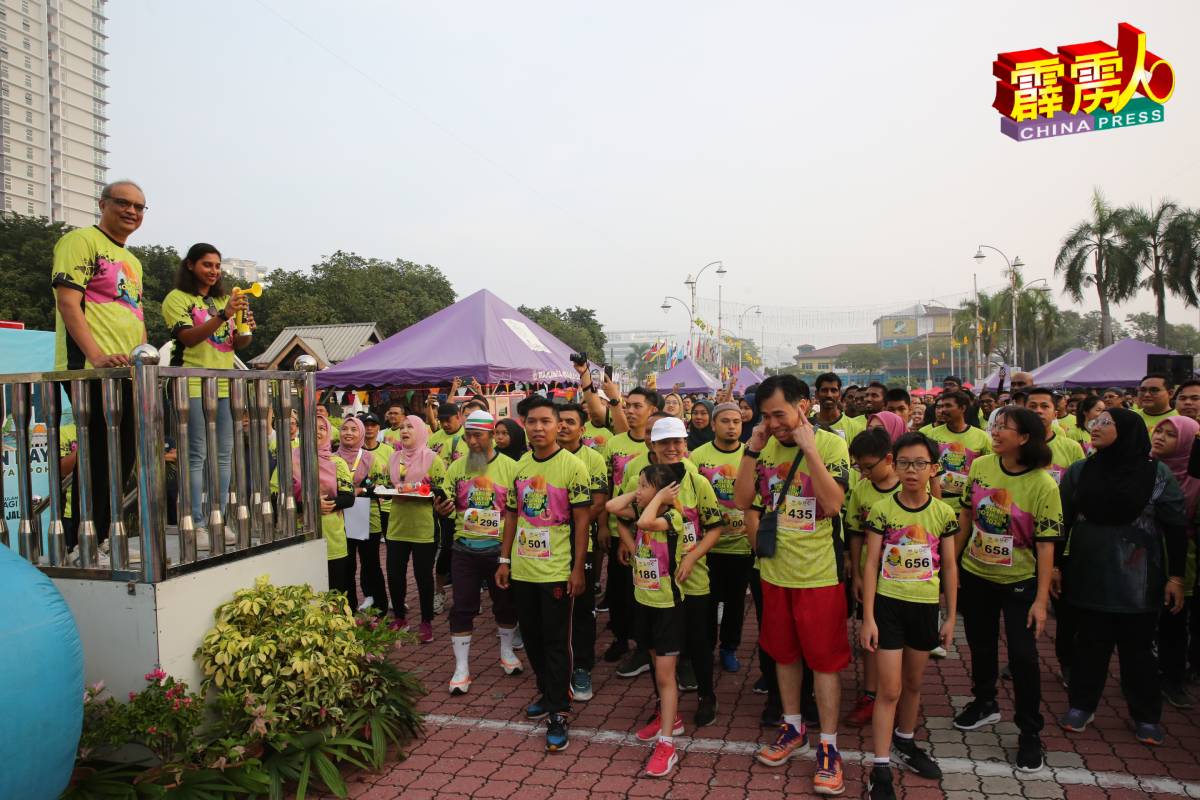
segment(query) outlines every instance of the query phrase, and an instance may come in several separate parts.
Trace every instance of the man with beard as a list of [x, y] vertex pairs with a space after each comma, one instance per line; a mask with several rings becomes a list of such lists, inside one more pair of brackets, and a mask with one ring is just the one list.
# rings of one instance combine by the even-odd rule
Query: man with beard
[[450, 695], [466, 694], [472, 682], [469, 661], [473, 622], [480, 609], [481, 585], [487, 584], [500, 636], [500, 664], [507, 675], [520, 674], [522, 666], [512, 647], [516, 617], [511, 590], [497, 586], [495, 578], [500, 550], [501, 523], [517, 463], [494, 449], [495, 420], [487, 411], [475, 410], [466, 418], [464, 438], [468, 449], [466, 457], [457, 459], [448, 469], [443, 482], [445, 497], [435, 500], [435, 511], [454, 522], [454, 536], [451, 551], [454, 603], [448, 616], [456, 665], [449, 687]]
[[588, 558], [585, 564], [586, 584], [584, 591], [574, 602], [572, 626], [572, 646], [573, 666], [571, 680], [571, 695], [573, 700], [586, 701], [592, 698], [591, 672], [595, 665], [596, 616], [594, 582], [592, 573], [594, 549], [602, 549], [608, 546], [607, 526], [599, 539], [597, 523], [609, 497], [607, 465], [604, 459], [595, 449], [583, 445], [582, 440], [585, 428], [586, 414], [580, 404], [568, 403], [559, 406], [559, 423], [558, 444], [582, 461], [589, 475], [589, 486], [592, 502], [589, 512]]

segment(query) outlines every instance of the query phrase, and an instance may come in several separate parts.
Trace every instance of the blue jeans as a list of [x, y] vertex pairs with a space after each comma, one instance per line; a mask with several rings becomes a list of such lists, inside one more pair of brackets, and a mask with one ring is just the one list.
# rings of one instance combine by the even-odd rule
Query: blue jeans
[[[188, 466], [192, 507], [192, 517], [194, 525], [207, 527], [207, 504], [204, 499], [204, 490], [207, 474], [206, 469], [207, 447], [203, 407], [201, 398], [190, 398], [188, 424], [189, 460]], [[217, 403], [217, 425], [218, 465], [221, 503], [223, 514], [227, 502], [231, 471], [233, 428], [229, 402], [228, 398], [220, 398]]]

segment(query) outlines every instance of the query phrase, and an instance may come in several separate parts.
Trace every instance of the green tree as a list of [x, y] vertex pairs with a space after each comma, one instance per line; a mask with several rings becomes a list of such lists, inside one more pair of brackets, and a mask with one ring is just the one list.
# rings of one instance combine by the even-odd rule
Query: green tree
[[654, 371], [653, 365], [649, 362], [643, 360], [645, 355], [650, 349], [651, 345], [647, 344], [635, 344], [631, 345], [630, 352], [626, 355], [625, 362], [625, 367], [635, 375], [637, 383], [642, 384], [650, 373]]
[[[1168, 323], [1166, 331], [1165, 344], [1161, 345], [1179, 353], [1190, 354], [1200, 353], [1200, 331], [1193, 325]], [[1144, 312], [1127, 315], [1125, 319], [1131, 336], [1139, 340], [1148, 341], [1158, 333], [1158, 319], [1156, 314]]]
[[[980, 292], [977, 299], [973, 298], [962, 301], [955, 317], [955, 328], [965, 327], [968, 332], [970, 349], [974, 354], [975, 340], [978, 336], [983, 363], [987, 364], [993, 354], [999, 355], [998, 351], [1004, 343], [1000, 342], [1002, 332], [1011, 322], [1011, 305], [1006, 303], [1008, 295], [1000, 292], [992, 294]], [[979, 331], [976, 330], [976, 309], [978, 305]]]
[[1085, 289], [1091, 287], [1095, 290], [1100, 306], [1100, 330], [1099, 347], [1106, 347], [1114, 342], [1111, 306], [1127, 300], [1135, 293], [1138, 283], [1138, 266], [1136, 260], [1124, 249], [1121, 234], [1124, 213], [1108, 205], [1097, 187], [1092, 196], [1092, 217], [1082, 221], [1064, 238], [1055, 262], [1055, 273], [1063, 275], [1065, 289], [1075, 302], [1082, 302]]
[[1195, 306], [1198, 300], [1195, 283], [1196, 245], [1195, 215], [1182, 209], [1174, 202], [1164, 199], [1148, 209], [1138, 206], [1131, 206], [1122, 210], [1120, 232], [1123, 249], [1133, 257], [1141, 271], [1140, 287], [1151, 290], [1156, 302], [1156, 322], [1153, 341], [1160, 346], [1166, 346], [1168, 324], [1166, 319], [1165, 302], [1168, 293], [1180, 297], [1186, 305]]
[[53, 223], [43, 217], [30, 217], [4, 212], [0, 217], [0, 275], [4, 276], [0, 284], [0, 319], [22, 322], [30, 329], [53, 330], [55, 323], [54, 301], [50, 285], [54, 243], [71, 228], [63, 223]]
[[872, 344], [854, 344], [847, 347], [846, 351], [836, 361], [838, 366], [859, 374], [869, 374], [878, 372], [884, 364], [884, 353], [879, 346]]
[[586, 353], [591, 360], [597, 363], [605, 363], [607, 358], [606, 348], [607, 340], [599, 321], [596, 319], [594, 310], [577, 307], [562, 310], [547, 305], [537, 309], [521, 305], [517, 310], [569, 346], [575, 353]]
[[161, 304], [166, 295], [175, 287], [177, 274], [182, 260], [181, 256], [172, 246], [148, 245], [146, 246], [130, 246], [129, 249], [141, 262], [143, 270], [143, 318], [147, 331], [147, 341], [155, 347], [160, 347], [172, 338], [161, 313]]

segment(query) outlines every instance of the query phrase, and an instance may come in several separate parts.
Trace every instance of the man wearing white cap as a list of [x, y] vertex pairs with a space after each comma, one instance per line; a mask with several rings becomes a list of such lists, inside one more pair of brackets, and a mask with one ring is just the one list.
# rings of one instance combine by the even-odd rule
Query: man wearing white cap
[[501, 543], [501, 525], [508, 493], [516, 470], [516, 462], [494, 449], [495, 419], [487, 411], [475, 410], [466, 418], [464, 438], [468, 449], [467, 457], [455, 460], [447, 470], [443, 484], [447, 497], [436, 501], [435, 508], [442, 516], [453, 519], [455, 527], [451, 551], [454, 600], [449, 619], [456, 666], [448, 688], [451, 695], [466, 694], [472, 682], [469, 660], [473, 620], [480, 610], [481, 584], [487, 583], [500, 636], [500, 663], [506, 675], [520, 674], [523, 665], [513, 651], [513, 634], [517, 619], [511, 589], [501, 588], [495, 582]]
[[[697, 726], [710, 725], [716, 718], [717, 703], [713, 686], [713, 645], [709, 606], [711, 601], [709, 573], [705, 555], [720, 539], [723, 526], [723, 513], [712, 486], [685, 457], [687, 452], [687, 432], [683, 420], [665, 415], [654, 422], [651, 429], [649, 453], [630, 462], [625, 471], [621, 488], [613, 491], [614, 497], [636, 490], [641, 470], [650, 463], [667, 465], [682, 464], [686, 470], [676, 499], [685, 519], [685, 533], [680, 558], [694, 549], [699, 551], [700, 557], [688, 578], [679, 585], [684, 598], [685, 640], [678, 671], [680, 691], [697, 690], [698, 700], [694, 721]], [[632, 527], [632, 520], [618, 519], [618, 525]]]

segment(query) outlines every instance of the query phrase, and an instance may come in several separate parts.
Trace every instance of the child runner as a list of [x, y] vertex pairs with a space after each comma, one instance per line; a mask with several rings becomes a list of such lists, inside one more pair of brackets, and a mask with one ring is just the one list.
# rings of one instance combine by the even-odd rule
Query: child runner
[[[872, 429], [859, 434], [850, 442], [849, 453], [861, 477], [850, 492], [845, 511], [845, 523], [852, 567], [853, 592], [858, 605], [858, 616], [862, 618], [864, 575], [866, 567], [865, 551], [863, 545], [868, 515], [877, 502], [898, 492], [902, 484], [894, 468], [890, 441], [884, 429]], [[877, 689], [877, 673], [875, 656], [870, 650], [864, 650], [862, 654], [864, 663], [864, 691], [847, 719], [853, 725], [866, 725], [872, 718]]]
[[641, 473], [636, 491], [619, 496], [607, 504], [608, 513], [616, 514], [634, 505], [641, 510], [635, 541], [624, 526], [619, 529], [622, 543], [619, 557], [626, 562], [632, 560], [635, 602], [635, 629], [639, 643], [646, 648], [651, 656], [658, 707], [654, 718], [636, 734], [639, 740], [657, 742], [645, 769], [648, 775], [659, 777], [669, 774], [679, 761], [672, 737], [684, 733], [684, 724], [679, 711], [679, 692], [676, 679], [676, 664], [684, 642], [685, 619], [682, 586], [698, 559], [695, 550], [680, 559], [681, 546], [685, 533], [685, 518], [677, 503], [679, 484], [685, 473], [683, 465], [649, 465]]
[[[922, 676], [932, 647], [950, 645], [955, 625], [957, 572], [954, 538], [958, 530], [957, 512], [946, 503], [930, 496], [928, 486], [938, 466], [938, 447], [924, 435], [915, 432], [902, 435], [893, 445], [892, 456], [901, 480], [901, 490], [876, 502], [869, 512], [867, 523], [867, 551], [863, 593], [864, 619], [860, 635], [863, 647], [875, 656], [878, 678], [878, 691], [873, 718], [874, 761], [867, 780], [870, 800], [894, 799], [888, 750], [901, 766], [933, 780], [942, 776], [939, 766], [913, 740], [919, 711]], [[944, 585], [948, 611], [939, 631], [939, 583]]]

